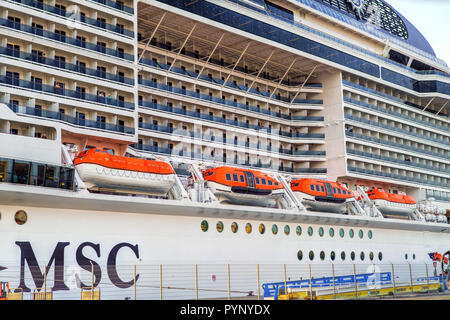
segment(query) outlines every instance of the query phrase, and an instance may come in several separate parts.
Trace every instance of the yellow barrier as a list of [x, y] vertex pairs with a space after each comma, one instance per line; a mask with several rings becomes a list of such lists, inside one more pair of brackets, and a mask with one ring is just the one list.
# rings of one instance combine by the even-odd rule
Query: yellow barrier
[[[7, 298], [9, 300], [23, 300], [23, 289], [21, 288], [10, 288], [11, 292], [8, 293]], [[19, 290], [18, 292], [14, 292], [14, 291]]]
[[53, 293], [50, 288], [49, 291], [43, 292], [42, 293], [42, 288], [35, 288], [33, 291], [32, 296], [32, 300], [52, 300], [53, 298]]
[[81, 288], [81, 300], [100, 300], [100, 288], [96, 288], [92, 289], [92, 287], [85, 287]]

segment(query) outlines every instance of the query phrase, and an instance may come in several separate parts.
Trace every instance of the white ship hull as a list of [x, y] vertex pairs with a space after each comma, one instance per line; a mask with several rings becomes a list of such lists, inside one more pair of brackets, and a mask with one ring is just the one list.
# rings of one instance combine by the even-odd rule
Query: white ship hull
[[173, 186], [175, 182], [174, 174], [164, 175], [115, 169], [109, 168], [94, 164], [85, 163], [75, 166], [81, 178], [90, 190], [96, 190], [100, 189], [105, 190], [111, 190], [117, 192], [130, 192], [146, 194], [161, 195], [166, 195]]

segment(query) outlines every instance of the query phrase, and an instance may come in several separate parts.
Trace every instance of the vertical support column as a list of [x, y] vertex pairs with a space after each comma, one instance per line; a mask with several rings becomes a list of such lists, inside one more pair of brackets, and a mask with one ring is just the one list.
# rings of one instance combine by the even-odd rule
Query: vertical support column
[[93, 261], [90, 261], [91, 267], [91, 300], [94, 300], [94, 266], [92, 262]]
[[430, 293], [429, 284], [429, 275], [428, 270], [428, 266], [425, 262], [426, 271], [427, 283], [427, 291], [428, 295]]
[[395, 279], [394, 266], [392, 263], [392, 275], [393, 289], [393, 293], [395, 299], [396, 296], [396, 286]]
[[228, 300], [232, 299], [231, 298], [230, 291], [230, 266], [231, 265], [227, 264], [227, 268], [228, 284]]
[[160, 264], [160, 300], [162, 300], [162, 264]]
[[286, 275], [286, 264], [284, 264], [284, 286], [285, 300], [288, 300], [287, 284]]
[[354, 278], [355, 295], [355, 298], [358, 299], [358, 291], [357, 284], [356, 273], [356, 269], [355, 264], [353, 264]]
[[47, 297], [46, 294], [46, 284], [47, 270], [47, 266], [44, 266], [44, 277], [43, 281], [44, 280], [43, 284], [44, 292], [44, 299], [45, 301]]
[[332, 271], [333, 287], [333, 291], [334, 299], [336, 299], [336, 294], [335, 279], [335, 274], [334, 265], [332, 262], [331, 267], [332, 265]]
[[312, 293], [312, 283], [311, 268], [311, 264], [309, 264], [309, 286], [310, 296], [310, 300], [313, 300]]
[[137, 298], [136, 289], [136, 265], [134, 265], [133, 272], [133, 276], [134, 292], [134, 300], [138, 299]]
[[260, 300], [260, 281], [259, 268], [259, 264], [257, 264], [257, 288], [258, 300]]
[[196, 300], [198, 300], [198, 267], [196, 263], [195, 265], [195, 290]]
[[408, 263], [409, 265], [410, 281], [410, 291], [413, 292], [413, 287], [412, 276], [412, 272], [411, 265], [412, 264]]

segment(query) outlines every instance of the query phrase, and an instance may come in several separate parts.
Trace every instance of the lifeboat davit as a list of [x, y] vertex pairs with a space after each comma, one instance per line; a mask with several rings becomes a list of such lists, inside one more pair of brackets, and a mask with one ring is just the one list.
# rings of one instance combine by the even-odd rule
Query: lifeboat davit
[[213, 193], [218, 200], [222, 203], [245, 205], [260, 206], [266, 207], [269, 206], [274, 206], [284, 193], [284, 188], [280, 182], [259, 171], [249, 170], [223, 166], [205, 170], [202, 173], [207, 186]]
[[82, 152], [77, 155], [74, 160], [74, 164], [78, 173], [83, 181], [87, 186], [89, 190], [100, 190], [116, 192], [121, 192], [165, 196], [173, 186], [175, 182], [175, 173], [171, 165], [165, 162], [111, 155], [107, 151], [96, 149], [92, 149]]
[[346, 203], [349, 199], [354, 198], [353, 193], [336, 182], [316, 179], [305, 178], [291, 181], [291, 189], [297, 198], [308, 210], [337, 213], [343, 214], [347, 212]]
[[375, 188], [366, 192], [368, 196], [375, 204], [378, 209], [383, 215], [388, 216], [400, 217], [407, 218], [410, 214], [414, 212], [416, 208], [416, 201], [410, 196], [398, 194], [389, 193], [382, 190], [383, 189]]

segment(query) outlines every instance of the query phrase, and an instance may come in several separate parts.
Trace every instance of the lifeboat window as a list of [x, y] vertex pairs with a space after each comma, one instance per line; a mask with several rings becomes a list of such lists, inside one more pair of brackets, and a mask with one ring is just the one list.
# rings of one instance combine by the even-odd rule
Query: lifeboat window
[[308, 235], [311, 236], [313, 235], [313, 228], [312, 227], [308, 227]]
[[249, 223], [247, 223], [245, 227], [246, 232], [249, 234], [251, 233], [252, 229], [252, 225]]
[[278, 182], [274, 182], [275, 186], [278, 186], [279, 185]]
[[334, 235], [335, 233], [333, 228], [331, 228], [330, 227], [329, 232], [330, 237], [334, 237]]
[[323, 227], [320, 227], [319, 229], [319, 233], [320, 237], [323, 237], [324, 233], [324, 231]]
[[333, 193], [335, 193], [336, 195], [337, 192], [335, 187], [333, 187]]
[[203, 232], [206, 232], [208, 229], [208, 222], [205, 220], [204, 219], [201, 223], [201, 228]]
[[341, 254], [341, 260], [344, 261], [346, 257], [346, 255], [344, 251], [342, 251]]
[[261, 179], [262, 183], [262, 185], [266, 185], [266, 180], [265, 179]]
[[233, 174], [233, 181], [238, 182], [238, 175], [237, 174]]
[[350, 238], [353, 238], [354, 236], [354, 232], [352, 228], [351, 230], [350, 228], [349, 233]]
[[289, 225], [286, 225], [284, 228], [284, 233], [287, 235], [291, 234], [290, 233], [290, 229]]
[[265, 232], [265, 225], [264, 224], [260, 224], [259, 226], [259, 230], [260, 234], [264, 234]]
[[325, 255], [324, 251], [321, 251], [320, 254], [320, 259], [323, 260], [325, 259]]
[[333, 262], [335, 259], [335, 253], [333, 250], [330, 254], [330, 257]]
[[338, 188], [337, 191], [338, 189], [338, 194], [341, 194], [341, 189]]
[[241, 175], [238, 177], [240, 178], [240, 182], [245, 182], [244, 177], [245, 176]]
[[325, 187], [321, 186], [321, 191], [324, 192], [325, 192], [324, 188]]
[[272, 232], [274, 235], [278, 233], [278, 228], [276, 224], [273, 224], [272, 228]]
[[231, 229], [233, 233], [236, 233], [238, 230], [238, 224], [235, 222], [234, 221], [231, 225]]
[[216, 228], [219, 233], [221, 233], [223, 230], [224, 226], [222, 222], [220, 220], [218, 223], [217, 221]]
[[256, 184], [260, 184], [260, 180], [259, 177], [256, 177], [255, 180], [256, 180]]
[[310, 188], [313, 192], [314, 190], [314, 185], [310, 185]]
[[344, 229], [341, 228], [339, 231], [340, 237], [343, 238], [345, 234]]
[[301, 250], [299, 250], [297, 254], [298, 261], [299, 259], [301, 261], [303, 257], [303, 254]]
[[355, 260], [355, 252], [352, 251], [350, 255], [351, 259], [351, 260]]
[[227, 173], [226, 175], [226, 179], [227, 181], [231, 181], [231, 174]]
[[315, 185], [316, 189], [316, 191], [320, 191], [320, 186], [319, 185]]
[[296, 228], [296, 232], [298, 236], [300, 236], [302, 232], [302, 230], [300, 226], [297, 226]]
[[309, 259], [312, 261], [314, 258], [314, 253], [315, 252], [311, 251], [309, 253]]
[[273, 185], [273, 182], [270, 180], [268, 180], [268, 184], [271, 185]]

